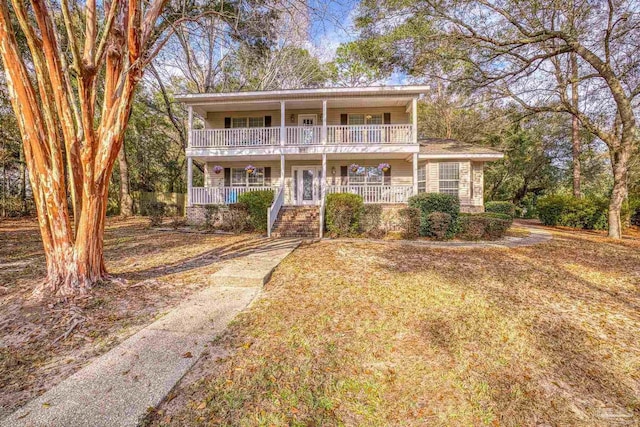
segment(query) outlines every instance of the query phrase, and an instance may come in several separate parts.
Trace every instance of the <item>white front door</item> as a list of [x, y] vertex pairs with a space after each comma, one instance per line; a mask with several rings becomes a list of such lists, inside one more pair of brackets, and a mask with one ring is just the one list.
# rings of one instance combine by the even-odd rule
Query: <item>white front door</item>
[[309, 205], [318, 204], [320, 200], [320, 186], [322, 171], [321, 167], [309, 166], [294, 166], [292, 168], [294, 204], [299, 205]]
[[298, 114], [298, 127], [299, 125], [298, 139], [297, 143], [302, 144], [313, 144], [319, 142], [319, 134], [313, 134], [318, 131], [314, 128], [317, 118], [317, 114]]

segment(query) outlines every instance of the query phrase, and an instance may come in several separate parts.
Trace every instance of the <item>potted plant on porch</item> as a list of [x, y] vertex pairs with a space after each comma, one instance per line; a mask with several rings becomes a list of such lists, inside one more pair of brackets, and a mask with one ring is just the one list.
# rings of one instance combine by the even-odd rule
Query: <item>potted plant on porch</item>
[[223, 167], [219, 165], [215, 165], [213, 168], [213, 172], [216, 174], [220, 174], [224, 169]]
[[250, 164], [245, 167], [245, 171], [249, 174], [253, 174], [254, 173], [256, 169], [255, 166], [254, 166]]
[[384, 172], [388, 172], [390, 169], [390, 164], [383, 162], [378, 165], [378, 169], [383, 171]]
[[354, 163], [349, 166], [350, 170], [354, 173], [357, 173], [360, 167], [358, 164], [357, 164]]

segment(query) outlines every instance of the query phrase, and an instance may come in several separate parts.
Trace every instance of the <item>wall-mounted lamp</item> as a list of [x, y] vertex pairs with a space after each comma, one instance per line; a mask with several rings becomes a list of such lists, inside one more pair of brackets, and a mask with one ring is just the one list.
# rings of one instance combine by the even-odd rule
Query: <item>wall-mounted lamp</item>
[[331, 170], [332, 177], [333, 175], [335, 178], [336, 173], [336, 169], [334, 165]]
[[296, 115], [292, 114], [290, 116], [290, 122], [293, 123], [295, 122], [295, 116]]

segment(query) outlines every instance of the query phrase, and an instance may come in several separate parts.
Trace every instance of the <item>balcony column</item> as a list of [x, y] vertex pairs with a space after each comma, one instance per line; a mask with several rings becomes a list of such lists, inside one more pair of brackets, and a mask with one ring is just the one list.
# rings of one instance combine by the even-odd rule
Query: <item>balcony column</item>
[[191, 207], [193, 203], [192, 198], [193, 170], [193, 160], [191, 157], [187, 157], [187, 207]]
[[413, 195], [419, 194], [418, 193], [418, 153], [413, 153]]
[[326, 153], [322, 153], [322, 174], [320, 182], [320, 202], [321, 204], [319, 220], [319, 238], [323, 238], [324, 219], [326, 198], [326, 184], [327, 162], [327, 157]]
[[285, 101], [281, 99], [280, 104], [281, 115], [280, 134], [280, 141], [281, 147], [285, 145], [286, 138], [285, 131]]
[[327, 101], [326, 99], [322, 101], [322, 144], [326, 146], [327, 140]]
[[282, 188], [285, 184], [285, 156], [286, 155], [282, 154], [280, 156], [280, 186], [282, 186]]
[[412, 103], [412, 123], [413, 127], [412, 129], [413, 139], [413, 143], [417, 143], [418, 142], [417, 127], [417, 98], [413, 98]]

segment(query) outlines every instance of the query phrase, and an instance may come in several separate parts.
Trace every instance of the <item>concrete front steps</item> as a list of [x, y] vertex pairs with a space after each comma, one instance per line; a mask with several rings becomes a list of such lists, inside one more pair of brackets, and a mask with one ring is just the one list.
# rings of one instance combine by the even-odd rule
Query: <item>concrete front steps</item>
[[281, 208], [272, 231], [272, 237], [281, 238], [315, 238], [319, 237], [319, 206], [285, 206]]

